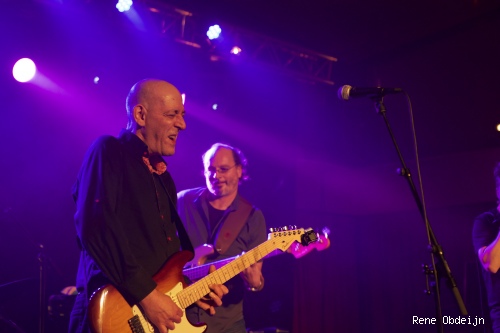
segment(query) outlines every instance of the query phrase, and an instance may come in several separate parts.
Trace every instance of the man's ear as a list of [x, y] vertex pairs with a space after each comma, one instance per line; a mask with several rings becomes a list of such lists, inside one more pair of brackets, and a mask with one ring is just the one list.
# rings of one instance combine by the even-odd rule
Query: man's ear
[[241, 180], [242, 176], [242, 167], [241, 165], [237, 165], [236, 168], [237, 174], [239, 179]]
[[145, 107], [140, 104], [137, 105], [133, 107], [133, 117], [138, 126], [143, 127], [145, 126], [145, 122], [147, 111]]

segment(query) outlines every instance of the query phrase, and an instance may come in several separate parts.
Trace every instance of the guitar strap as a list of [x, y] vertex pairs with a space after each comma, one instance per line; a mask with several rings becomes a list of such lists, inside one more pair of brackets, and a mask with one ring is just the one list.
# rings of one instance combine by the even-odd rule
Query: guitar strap
[[215, 248], [218, 254], [222, 254], [226, 252], [240, 232], [254, 208], [247, 200], [240, 196], [237, 209], [228, 213], [215, 238]]

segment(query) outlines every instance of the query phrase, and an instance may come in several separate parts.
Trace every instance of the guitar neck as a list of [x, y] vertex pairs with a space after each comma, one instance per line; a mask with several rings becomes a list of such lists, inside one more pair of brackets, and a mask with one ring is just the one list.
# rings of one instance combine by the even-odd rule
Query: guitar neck
[[[183, 274], [188, 277], [191, 281], [195, 281], [207, 275], [210, 265], [214, 265], [216, 269], [218, 269], [240, 257], [241, 256], [236, 256], [228, 258], [201, 265], [195, 267], [189, 268], [183, 270]], [[269, 258], [283, 253], [285, 252], [276, 249], [271, 252], [262, 258]]]
[[226, 259], [229, 261], [221, 265], [222, 267], [187, 287], [176, 295], [180, 305], [185, 308], [192, 304], [210, 292], [209, 285], [216, 284], [222, 284], [265, 257], [277, 249], [272, 238], [240, 256]]

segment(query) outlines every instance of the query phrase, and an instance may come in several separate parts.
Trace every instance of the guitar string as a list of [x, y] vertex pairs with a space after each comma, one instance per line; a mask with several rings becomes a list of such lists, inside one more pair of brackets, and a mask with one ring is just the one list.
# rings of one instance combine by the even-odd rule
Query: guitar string
[[[258, 261], [274, 250], [280, 248], [279, 244], [277, 244], [277, 241], [284, 236], [300, 236], [302, 233], [302, 229], [275, 233], [275, 237], [261, 244], [248, 252], [244, 255], [236, 259], [232, 262], [224, 266], [198, 281], [187, 287], [176, 295], [182, 308], [185, 308], [203, 297], [210, 292], [209, 284], [221, 284], [235, 276], [240, 272]], [[244, 268], [240, 270], [234, 270], [233, 266], [238, 266], [241, 262], [243, 264], [237, 269]], [[290, 244], [297, 239], [293, 239], [288, 245]]]

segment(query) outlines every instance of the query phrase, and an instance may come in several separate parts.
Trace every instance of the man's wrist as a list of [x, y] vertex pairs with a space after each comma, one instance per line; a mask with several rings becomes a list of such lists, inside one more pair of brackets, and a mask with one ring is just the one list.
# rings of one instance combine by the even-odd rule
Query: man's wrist
[[247, 289], [253, 292], [256, 292], [262, 290], [264, 285], [264, 278], [261, 276], [259, 285], [255, 287], [250, 287]]

